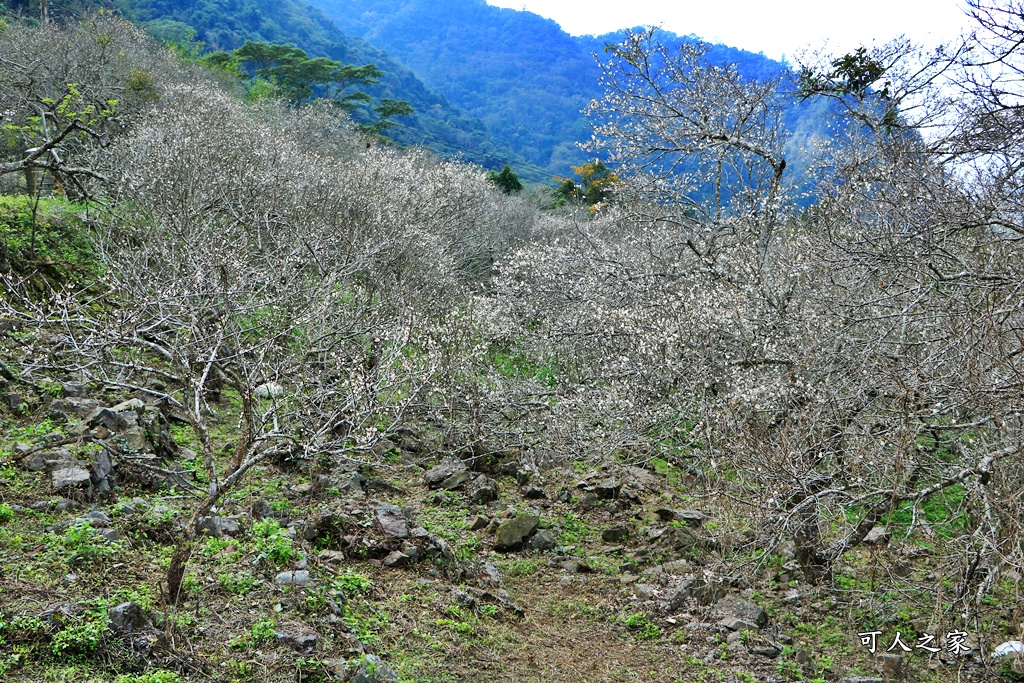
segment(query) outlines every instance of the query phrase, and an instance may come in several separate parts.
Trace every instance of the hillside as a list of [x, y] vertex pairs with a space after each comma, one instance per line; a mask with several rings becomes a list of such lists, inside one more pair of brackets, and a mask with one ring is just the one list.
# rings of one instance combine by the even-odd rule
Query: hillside
[[[592, 99], [603, 96], [593, 52], [601, 53], [606, 44], [621, 41], [622, 32], [596, 37], [572, 37], [556, 24], [533, 13], [489, 6], [484, 0], [455, 0], [440, 4], [424, 0], [389, 2], [382, 0], [313, 0], [344, 32], [365, 39], [412, 67], [423, 80], [461, 109], [484, 122], [490, 135], [507, 145], [536, 168], [530, 170], [565, 176], [569, 165], [578, 165], [594, 155], [579, 150], [575, 143], [590, 139], [591, 128], [580, 112]], [[739, 49], [715, 45], [709, 55], [710, 61], [736, 63], [741, 73], [750, 78], [770, 77], [787, 68], [784, 64]], [[794, 102], [788, 118], [792, 130], [824, 127], [813, 111]], [[664, 32], [661, 39], [668, 44], [691, 39]]]
[[425, 144], [442, 154], [455, 155], [491, 168], [516, 158], [513, 154], [485, 132], [483, 124], [472, 116], [463, 115], [443, 97], [427, 87], [409, 68], [384, 51], [358, 38], [346, 35], [320, 12], [308, 5], [291, 0], [269, 3], [250, 0], [228, 3], [205, 0], [122, 0], [118, 3], [127, 16], [146, 25], [153, 35], [173, 39], [180, 34], [180, 23], [193, 28], [197, 38], [208, 49], [234, 49], [249, 39], [294, 44], [313, 56], [324, 56], [349, 64], [375, 64], [386, 74], [381, 83], [366, 89], [373, 97], [403, 99], [412, 103], [416, 113], [401, 120], [391, 134], [401, 144]]
[[[942, 75], [1003, 78], [969, 63], [884, 66], [894, 55], [867, 48], [839, 69], [830, 57], [805, 79], [818, 106], [847, 97], [853, 122], [817, 157], [822, 190], [807, 210], [779, 189], [787, 170], [770, 97], [745, 101], [730, 70], [701, 66], [699, 48], [673, 55], [641, 43], [628, 65], [672, 66], [679, 80], [653, 100], [638, 79], [613, 104], [629, 112], [629, 127], [604, 129], [602, 140], [648, 159], [679, 129], [696, 131], [668, 157], [653, 194], [644, 175], [590, 166], [589, 187], [571, 189], [557, 207], [502, 192], [479, 167], [366, 137], [332, 102], [242, 98], [233, 84], [112, 13], [73, 22], [0, 20], [0, 681], [15, 683], [579, 683], [947, 683], [1018, 683], [1024, 675], [1024, 414], [1022, 206], [1024, 124], [969, 90], [943, 111], [956, 133], [933, 147], [917, 131], [929, 122], [896, 101]], [[1001, 68], [1024, 69], [1016, 44], [993, 39], [964, 54], [1003, 50]], [[674, 171], [676, 161], [702, 170], [693, 184], [723, 186], [714, 196], [696, 197]], [[878, 94], [863, 73], [891, 78], [894, 96]], [[977, 162], [967, 178], [946, 153], [955, 143], [960, 158]], [[752, 124], [722, 131], [737, 110]], [[662, 127], [665, 99], [677, 125]]]

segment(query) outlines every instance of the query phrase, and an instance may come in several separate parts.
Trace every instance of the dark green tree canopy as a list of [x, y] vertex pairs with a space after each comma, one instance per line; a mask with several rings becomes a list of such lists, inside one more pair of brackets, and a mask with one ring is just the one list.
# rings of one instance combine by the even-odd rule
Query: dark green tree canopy
[[506, 194], [515, 194], [523, 190], [523, 186], [517, 174], [511, 169], [510, 165], [506, 163], [500, 171], [496, 172], [492, 170], [488, 174], [488, 180], [499, 189]]

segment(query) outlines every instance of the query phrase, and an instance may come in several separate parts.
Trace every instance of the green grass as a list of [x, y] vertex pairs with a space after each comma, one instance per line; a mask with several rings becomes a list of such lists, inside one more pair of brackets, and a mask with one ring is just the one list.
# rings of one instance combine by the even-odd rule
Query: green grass
[[86, 227], [79, 217], [85, 206], [54, 198], [40, 199], [37, 206], [32, 197], [18, 196], [0, 196], [0, 242], [14, 268], [24, 270], [39, 264], [46, 264], [53, 268], [59, 277], [69, 279], [88, 279], [101, 277], [103, 268]]

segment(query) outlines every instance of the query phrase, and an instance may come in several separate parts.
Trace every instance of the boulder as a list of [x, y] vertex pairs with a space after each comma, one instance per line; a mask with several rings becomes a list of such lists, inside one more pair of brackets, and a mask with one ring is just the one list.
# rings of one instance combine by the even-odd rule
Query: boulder
[[493, 479], [484, 475], [480, 475], [468, 483], [466, 487], [466, 493], [468, 500], [472, 503], [485, 504], [489, 502], [497, 500], [499, 494], [497, 482]]
[[554, 533], [548, 530], [540, 530], [529, 540], [527, 545], [531, 549], [541, 551], [554, 550], [557, 546], [557, 541]]
[[[459, 459], [448, 456], [442, 459], [440, 463], [427, 471], [424, 475], [424, 482], [430, 488], [437, 488], [441, 486], [443, 482], [460, 473], [465, 473], [467, 469], [466, 465]], [[465, 480], [468, 479], [468, 473]]]
[[722, 614], [727, 618], [737, 618], [755, 624], [759, 629], [768, 623], [768, 616], [764, 609], [752, 602], [732, 596], [727, 596], [722, 598], [715, 603], [715, 610]]
[[382, 532], [389, 537], [403, 539], [409, 537], [409, 531], [408, 522], [404, 513], [400, 508], [394, 505], [386, 504], [376, 507], [376, 521]]
[[495, 535], [495, 549], [501, 551], [510, 551], [519, 550], [523, 545], [526, 539], [530, 537], [536, 529], [540, 519], [535, 515], [528, 513], [521, 513], [514, 518], [499, 525]]
[[108, 611], [108, 628], [117, 635], [126, 635], [144, 629], [149, 626], [149, 622], [142, 607], [133, 602], [127, 602], [118, 605]]
[[617, 525], [602, 531], [602, 540], [607, 543], [621, 543], [626, 541], [629, 536], [629, 528], [623, 525]]

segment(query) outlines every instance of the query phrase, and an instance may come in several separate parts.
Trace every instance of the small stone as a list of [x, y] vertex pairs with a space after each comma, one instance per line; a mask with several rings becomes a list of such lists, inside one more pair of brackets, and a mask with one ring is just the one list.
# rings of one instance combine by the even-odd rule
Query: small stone
[[549, 530], [540, 530], [529, 540], [527, 544], [530, 549], [541, 551], [554, 550], [557, 546], [557, 540], [553, 532]]
[[739, 618], [731, 617], [733, 618], [723, 618], [718, 624], [732, 631], [759, 631], [759, 626], [755, 623]]
[[840, 683], [886, 683], [882, 678], [857, 676], [848, 676], [843, 678]]
[[113, 543], [123, 540], [123, 535], [118, 530], [110, 528], [97, 529], [97, 536], [106, 542]]
[[392, 552], [384, 559], [383, 564], [384, 566], [394, 568], [400, 568], [408, 565], [411, 561], [410, 556], [398, 550]]
[[452, 503], [452, 497], [442, 491], [440, 491], [434, 494], [432, 501], [434, 505], [448, 505]]
[[127, 602], [116, 606], [108, 611], [108, 626], [116, 635], [126, 635], [145, 628], [150, 624], [142, 607], [133, 602]]
[[275, 640], [279, 643], [283, 644], [303, 654], [311, 654], [315, 647], [318, 639], [317, 634], [309, 627], [301, 623], [284, 621], [278, 624], [275, 629]]
[[304, 586], [310, 583], [310, 575], [309, 571], [303, 570], [297, 571], [286, 571], [276, 574], [275, 581], [278, 585], [287, 586]]
[[525, 541], [536, 529], [540, 519], [535, 515], [527, 513], [521, 513], [514, 518], [501, 524], [497, 527], [494, 548], [500, 551], [512, 551], [520, 549]]
[[773, 647], [767, 646], [755, 646], [748, 648], [751, 654], [762, 656], [771, 659], [777, 658], [780, 651]]
[[366, 655], [357, 669], [355, 674], [351, 679], [351, 683], [381, 683], [391, 681], [398, 681], [399, 677], [378, 657], [374, 655]]
[[255, 388], [254, 392], [258, 398], [264, 399], [271, 398], [275, 398], [284, 394], [284, 387], [279, 383], [271, 381], [260, 385]]
[[218, 538], [225, 536], [236, 536], [241, 532], [237, 521], [216, 516], [208, 516], [200, 519], [198, 528], [203, 535]]
[[592, 492], [602, 499], [609, 499], [617, 497], [622, 488], [622, 481], [616, 477], [608, 477], [597, 482], [593, 485]]
[[637, 584], [633, 586], [633, 593], [637, 600], [644, 601], [653, 599], [657, 594], [657, 590], [652, 586], [648, 584]]
[[863, 543], [868, 545], [885, 544], [891, 539], [891, 533], [884, 527], [879, 526], [871, 529], [865, 537]]
[[566, 560], [559, 563], [559, 566], [565, 571], [571, 574], [580, 573], [590, 573], [592, 570], [590, 566], [584, 561], [572, 560]]
[[524, 490], [523, 494], [525, 498], [537, 500], [542, 499], [547, 499], [547, 496], [545, 492], [542, 488], [535, 486], [529, 486]]
[[602, 532], [602, 540], [607, 543], [621, 543], [626, 541], [629, 536], [629, 530], [626, 526], [618, 525], [607, 529]]
[[476, 531], [486, 528], [490, 523], [490, 518], [484, 515], [476, 515], [473, 519], [470, 524], [470, 531]]
[[383, 533], [387, 536], [393, 538], [409, 538], [409, 531], [407, 519], [401, 508], [394, 505], [385, 504], [376, 507], [376, 520]]
[[472, 476], [470, 472], [466, 471], [461, 471], [453, 474], [442, 481], [440, 487], [447, 490], [454, 490], [464, 485]]
[[137, 452], [141, 452], [150, 450], [150, 445], [143, 427], [139, 426], [133, 426], [125, 430], [121, 435], [124, 441], [125, 447], [130, 451]]
[[91, 428], [105, 427], [109, 433], [117, 433], [127, 428], [128, 424], [124, 417], [113, 411], [108, 408], [100, 407], [90, 412], [86, 419], [86, 424]]

